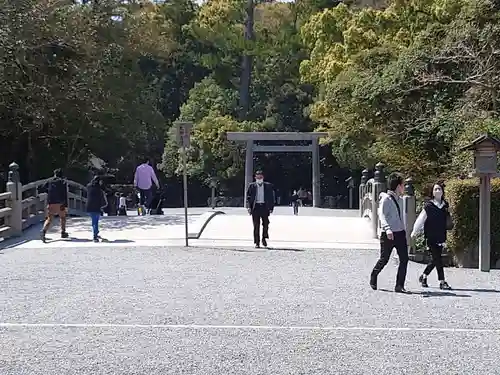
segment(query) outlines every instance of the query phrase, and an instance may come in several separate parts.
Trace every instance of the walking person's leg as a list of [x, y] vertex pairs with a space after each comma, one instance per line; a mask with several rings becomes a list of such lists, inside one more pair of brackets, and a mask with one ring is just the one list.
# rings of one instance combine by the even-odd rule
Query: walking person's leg
[[152, 207], [151, 208], [151, 204], [153, 199], [153, 193], [152, 188], [145, 190], [146, 197], [146, 201], [145, 204], [148, 211], [150, 211]]
[[394, 240], [390, 240], [387, 236], [385, 232], [383, 232], [380, 237], [380, 256], [372, 271], [370, 279], [370, 285], [375, 291], [377, 288], [377, 279], [379, 274], [389, 261], [390, 256], [392, 252], [394, 245]]
[[269, 239], [269, 222], [270, 224], [269, 217], [269, 211], [264, 207], [262, 208], [261, 217], [263, 230], [262, 235], [262, 242], [264, 246], [267, 246], [267, 239]]
[[435, 252], [435, 247], [436, 246], [432, 245], [428, 247], [431, 254], [431, 259], [428, 264], [424, 270], [422, 275], [419, 278], [419, 283], [420, 281], [422, 287], [428, 287], [427, 278], [435, 267], [434, 259], [435, 257], [433, 253], [434, 250]]
[[46, 234], [52, 222], [54, 216], [53, 211], [53, 205], [48, 205], [47, 208], [47, 216], [44, 222], [42, 231], [41, 232], [41, 239], [44, 243], [46, 240]]
[[257, 207], [255, 207], [252, 211], [253, 231], [253, 237], [255, 246], [258, 247], [260, 246], [260, 213]]
[[449, 290], [451, 290], [451, 288], [447, 282], [445, 280], [444, 272], [444, 268], [442, 260], [442, 254], [443, 246], [441, 245], [435, 245], [432, 250], [431, 253], [434, 265], [435, 265], [440, 285], [440, 289]]
[[91, 218], [91, 220], [93, 236], [94, 241], [98, 240], [98, 235], [99, 231], [98, 226], [98, 222], [100, 214], [101, 213], [94, 212], [89, 213], [89, 215]]
[[397, 275], [396, 280], [396, 285], [395, 292], [405, 292], [405, 283], [409, 258], [408, 253], [408, 247], [406, 238], [406, 234], [403, 230], [402, 232], [395, 232], [394, 237], [395, 246], [399, 259], [399, 263]]
[[60, 205], [59, 209], [59, 213], [61, 230], [61, 238], [68, 238], [69, 236], [67, 232], [66, 233], [67, 215], [67, 208], [61, 205]]

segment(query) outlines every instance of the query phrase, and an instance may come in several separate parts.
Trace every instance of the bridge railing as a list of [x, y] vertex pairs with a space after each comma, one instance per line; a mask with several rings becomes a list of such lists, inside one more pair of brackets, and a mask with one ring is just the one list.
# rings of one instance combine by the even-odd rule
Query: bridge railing
[[373, 186], [374, 180], [375, 179], [371, 178], [364, 184], [364, 190], [360, 195], [360, 206], [359, 204], [361, 217], [365, 217], [371, 219], [372, 217], [372, 206], [373, 190]]
[[[20, 236], [24, 230], [43, 221], [47, 215], [47, 194], [39, 192], [40, 188], [52, 179], [51, 178], [39, 180], [22, 185], [19, 179], [18, 166], [15, 162], [9, 166], [10, 171], [5, 193], [0, 193], [0, 240], [15, 236]], [[80, 216], [84, 214], [87, 196], [86, 187], [74, 181], [67, 180], [68, 198], [68, 214], [74, 216]]]
[[[374, 177], [369, 179], [369, 172], [367, 169], [363, 170], [359, 191], [360, 202], [359, 203], [361, 217], [370, 219], [373, 237], [378, 238], [380, 234], [380, 227], [378, 211], [380, 194], [387, 191], [387, 182], [384, 171], [385, 165], [379, 162], [375, 167]], [[416, 199], [412, 178], [405, 179], [405, 187], [404, 194], [402, 198], [402, 203], [401, 212], [403, 216], [403, 220], [405, 225], [408, 244], [410, 244], [410, 235], [416, 220]]]

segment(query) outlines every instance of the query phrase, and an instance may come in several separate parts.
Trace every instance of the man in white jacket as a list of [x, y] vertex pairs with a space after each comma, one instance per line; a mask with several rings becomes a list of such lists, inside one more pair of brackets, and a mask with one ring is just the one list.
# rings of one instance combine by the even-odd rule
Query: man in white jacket
[[387, 193], [381, 196], [379, 207], [379, 216], [381, 232], [380, 237], [380, 257], [371, 274], [370, 281], [370, 285], [375, 291], [377, 288], [377, 281], [378, 275], [387, 264], [393, 249], [395, 247], [399, 258], [399, 264], [396, 282], [395, 291], [399, 293], [407, 293], [404, 286], [406, 277], [408, 260], [408, 250], [405, 227], [403, 219], [402, 204], [400, 196], [402, 195], [404, 190], [403, 179], [399, 174], [391, 174], [389, 177], [389, 189]]

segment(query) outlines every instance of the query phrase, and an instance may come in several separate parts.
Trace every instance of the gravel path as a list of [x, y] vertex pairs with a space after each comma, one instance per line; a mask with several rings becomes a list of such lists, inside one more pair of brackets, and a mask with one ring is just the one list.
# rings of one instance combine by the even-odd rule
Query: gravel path
[[500, 272], [482, 273], [474, 270], [446, 269], [448, 281], [457, 289], [451, 292], [440, 292], [434, 274], [430, 278], [431, 288], [424, 292], [415, 281], [423, 266], [410, 263], [407, 286], [415, 294], [399, 295], [391, 292], [397, 269], [391, 262], [380, 276], [379, 285], [383, 290], [375, 292], [368, 287], [368, 274], [376, 259], [376, 252], [358, 250], [256, 251], [245, 249], [213, 249], [95, 247], [83, 248], [5, 249], [0, 257], [0, 286], [0, 375], [41, 374], [121, 374], [197, 374], [436, 374], [500, 374], [496, 361], [500, 347]]

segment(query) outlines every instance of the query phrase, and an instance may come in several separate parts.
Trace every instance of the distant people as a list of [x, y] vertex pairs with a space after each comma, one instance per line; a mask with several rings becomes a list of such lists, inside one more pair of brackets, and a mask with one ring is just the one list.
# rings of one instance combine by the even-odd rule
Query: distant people
[[451, 219], [448, 202], [444, 198], [444, 187], [442, 183], [435, 183], [432, 188], [432, 192], [429, 193], [431, 200], [427, 201], [415, 223], [411, 235], [412, 241], [423, 230], [427, 248], [430, 252], [432, 257], [431, 261], [427, 266], [419, 278], [422, 287], [428, 287], [427, 277], [435, 267], [437, 272], [440, 288], [447, 291], [452, 289], [445, 280], [442, 258], [442, 253], [446, 243], [447, 231], [450, 227], [449, 223]]
[[101, 180], [99, 176], [95, 176], [92, 180], [87, 186], [87, 195], [86, 210], [90, 217], [92, 225], [93, 237], [94, 242], [99, 242], [100, 237], [99, 234], [99, 221], [102, 214], [103, 210], [108, 204], [105, 192], [103, 190], [101, 184]]
[[313, 200], [311, 191], [307, 191], [307, 204], [313, 205], [312, 204], [312, 202]]
[[121, 216], [127, 216], [127, 201], [126, 197], [124, 193], [121, 193], [119, 198], [118, 211], [118, 215]]
[[156, 175], [150, 163], [149, 159], [145, 159], [143, 163], [136, 168], [134, 179], [134, 185], [139, 191], [139, 195], [141, 210], [143, 215], [146, 214], [144, 207], [149, 211], [151, 207], [151, 202], [153, 197], [152, 190], [153, 181], [159, 190], [159, 183]]
[[298, 198], [299, 198], [298, 202], [300, 206], [304, 206], [306, 204], [307, 196], [307, 192], [301, 187], [300, 186], [298, 193]]
[[291, 204], [293, 208], [293, 211], [294, 215], [298, 215], [299, 205], [299, 199], [298, 192], [295, 190], [294, 190], [291, 197]]
[[394, 247], [399, 257], [399, 264], [396, 281], [395, 292], [402, 293], [406, 293], [405, 287], [408, 259], [408, 249], [404, 221], [403, 223], [402, 201], [400, 197], [403, 193], [404, 188], [403, 179], [399, 174], [392, 173], [389, 177], [389, 190], [385, 193], [380, 194], [379, 218], [382, 231], [380, 238], [380, 258], [373, 269], [370, 279], [370, 285], [375, 291], [377, 288], [377, 279], [379, 274], [387, 264]]
[[69, 236], [66, 230], [67, 211], [68, 203], [68, 189], [66, 181], [63, 176], [63, 173], [61, 169], [56, 169], [54, 172], [54, 177], [45, 184], [40, 190], [47, 193], [47, 200], [48, 208], [47, 206], [48, 213], [41, 232], [41, 240], [46, 243], [46, 234], [54, 217], [59, 216], [60, 220], [61, 238], [68, 238]]
[[264, 176], [261, 170], [255, 173], [255, 181], [248, 186], [247, 193], [247, 199], [246, 206], [249, 213], [252, 217], [253, 223], [253, 231], [254, 243], [256, 248], [260, 247], [260, 223], [262, 220], [262, 245], [267, 248], [267, 239], [269, 239], [269, 215], [273, 212], [274, 208], [275, 196], [272, 184], [264, 181]]

